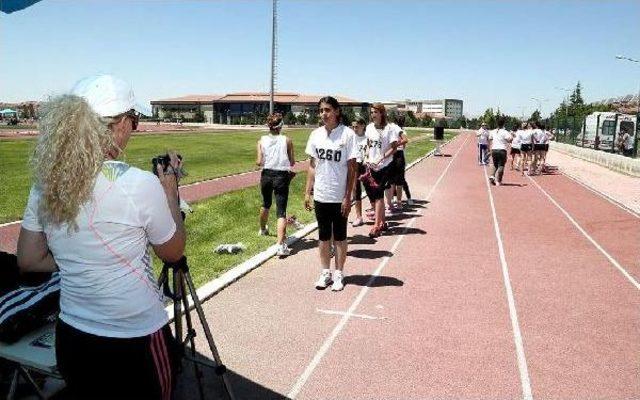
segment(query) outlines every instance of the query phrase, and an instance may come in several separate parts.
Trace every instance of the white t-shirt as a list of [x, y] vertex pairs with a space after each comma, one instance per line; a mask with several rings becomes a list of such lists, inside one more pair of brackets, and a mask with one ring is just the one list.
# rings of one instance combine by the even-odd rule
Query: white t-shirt
[[481, 128], [477, 131], [476, 137], [477, 135], [478, 144], [485, 145], [489, 144], [488, 143], [489, 137], [489, 132], [487, 129]]
[[263, 135], [260, 140], [260, 144], [264, 158], [263, 169], [266, 169], [280, 171], [290, 171], [291, 167], [287, 151], [287, 137], [283, 135], [270, 135]]
[[532, 132], [533, 138], [535, 143], [538, 144], [544, 144], [547, 139], [547, 136], [545, 132], [541, 129], [534, 129]]
[[360, 163], [364, 162], [364, 161], [366, 154], [365, 155], [367, 144], [367, 139], [366, 134], [365, 136], [363, 132], [363, 135], [359, 136], [356, 133], [354, 136], [354, 140], [357, 152], [356, 162]]
[[489, 140], [492, 140], [492, 144], [491, 149], [494, 150], [506, 150], [512, 138], [510, 132], [504, 129], [491, 130], [489, 136]]
[[164, 297], [157, 285], [153, 272], [149, 244], [163, 244], [173, 237], [176, 227], [160, 182], [153, 174], [120, 162], [110, 161], [104, 163], [102, 172], [98, 174], [93, 192], [93, 199], [82, 206], [76, 220], [79, 230], [68, 233], [66, 224], [58, 226], [41, 222], [37, 212], [41, 194], [38, 188], [32, 186], [22, 225], [23, 229], [36, 232], [45, 232], [48, 246], [59, 268], [61, 280], [60, 303], [60, 319], [83, 332], [106, 337], [130, 338], [148, 335], [158, 330], [169, 321], [163, 303]]
[[[376, 129], [374, 123], [371, 123], [366, 127], [365, 134], [367, 136], [369, 149], [368, 156], [369, 162], [374, 163], [381, 159], [385, 153], [392, 147], [392, 143], [398, 141], [399, 133], [400, 129], [398, 125], [389, 122], [383, 129]], [[375, 170], [379, 170], [389, 165], [392, 161], [392, 157], [390, 155], [380, 164], [373, 169]]]
[[346, 192], [348, 169], [348, 160], [358, 158], [358, 153], [354, 138], [356, 134], [352, 129], [340, 124], [328, 134], [324, 126], [317, 128], [311, 132], [304, 152], [315, 159], [314, 201], [326, 203], [342, 203]]
[[511, 148], [518, 149], [520, 149], [521, 141], [520, 143], [520, 138], [518, 134], [519, 131], [517, 131], [512, 134], [513, 139], [511, 143]]
[[528, 129], [524, 130], [518, 130], [517, 134], [520, 140], [521, 145], [524, 144], [532, 144], [532, 130]]

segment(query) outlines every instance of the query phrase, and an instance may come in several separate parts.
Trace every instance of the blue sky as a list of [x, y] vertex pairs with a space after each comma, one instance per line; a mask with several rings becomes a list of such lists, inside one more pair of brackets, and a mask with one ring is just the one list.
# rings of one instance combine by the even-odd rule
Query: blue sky
[[[549, 99], [541, 103], [544, 114], [554, 109], [565, 94], [554, 86], [572, 88], [581, 80], [587, 102], [636, 92], [640, 83], [640, 65], [614, 59], [618, 53], [640, 60], [640, 1], [486, 1], [280, 0], [279, 9], [278, 90], [318, 94], [338, 94], [362, 100], [457, 98], [465, 100], [465, 115], [474, 116], [493, 106], [514, 115], [530, 114], [538, 105], [531, 97]], [[176, 1], [172, 0], [43, 0], [30, 8], [8, 15], [0, 13], [0, 101], [41, 100], [48, 95], [66, 92], [79, 78], [99, 72], [113, 73], [130, 81], [142, 101], [190, 94], [225, 93], [237, 91], [267, 91], [269, 87], [271, 10], [271, 0]]]

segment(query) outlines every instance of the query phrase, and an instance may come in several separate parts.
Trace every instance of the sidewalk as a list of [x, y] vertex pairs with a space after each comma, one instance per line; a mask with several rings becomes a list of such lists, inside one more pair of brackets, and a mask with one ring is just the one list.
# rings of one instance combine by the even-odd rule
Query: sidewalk
[[616, 172], [596, 164], [580, 159], [568, 156], [557, 151], [549, 150], [547, 161], [549, 165], [557, 165], [559, 169], [566, 175], [591, 189], [601, 193], [640, 215], [640, 178], [633, 177]]

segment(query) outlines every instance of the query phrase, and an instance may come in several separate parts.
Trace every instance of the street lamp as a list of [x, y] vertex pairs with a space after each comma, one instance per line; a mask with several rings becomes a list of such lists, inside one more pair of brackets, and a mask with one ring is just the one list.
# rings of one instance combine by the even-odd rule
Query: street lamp
[[[640, 117], [640, 84], [639, 82], [638, 91], [638, 95], [636, 100], [637, 102], [636, 128], [636, 134], [634, 140], [634, 146], [633, 153], [634, 157], [637, 155], [638, 135], [640, 132]], [[635, 63], [640, 65], [640, 60], [635, 59], [621, 55], [616, 55], [615, 58], [619, 60], [627, 61]]]
[[540, 99], [535, 97], [531, 97], [531, 99], [537, 102], [538, 106], [538, 110], [542, 115], [542, 102], [545, 102], [549, 99]]

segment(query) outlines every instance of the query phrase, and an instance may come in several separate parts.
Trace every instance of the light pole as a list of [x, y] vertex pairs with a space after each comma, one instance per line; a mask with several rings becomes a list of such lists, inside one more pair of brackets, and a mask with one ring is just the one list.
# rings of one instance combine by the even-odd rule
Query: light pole
[[[634, 139], [633, 157], [637, 157], [637, 150], [638, 140], [637, 140], [640, 133], [640, 83], [639, 81], [638, 91], [638, 95], [636, 99], [637, 104], [636, 127], [636, 133]], [[621, 55], [615, 55], [615, 59], [627, 61], [640, 65], [640, 60], [635, 59]]]

